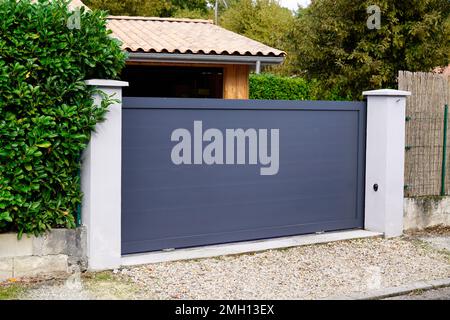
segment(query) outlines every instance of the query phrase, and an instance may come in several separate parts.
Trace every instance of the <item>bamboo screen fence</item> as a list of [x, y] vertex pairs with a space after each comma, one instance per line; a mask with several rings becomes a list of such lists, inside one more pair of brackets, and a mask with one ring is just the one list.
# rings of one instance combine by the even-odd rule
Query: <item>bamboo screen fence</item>
[[[399, 90], [407, 90], [413, 94], [407, 98], [406, 113], [405, 188], [405, 196], [411, 197], [418, 196], [429, 196], [449, 194], [450, 188], [450, 159], [448, 146], [444, 152], [444, 120], [448, 121], [445, 117], [445, 106], [450, 100], [450, 79], [440, 74], [431, 73], [399, 71], [398, 86]], [[450, 144], [449, 133], [447, 130], [447, 143]]]

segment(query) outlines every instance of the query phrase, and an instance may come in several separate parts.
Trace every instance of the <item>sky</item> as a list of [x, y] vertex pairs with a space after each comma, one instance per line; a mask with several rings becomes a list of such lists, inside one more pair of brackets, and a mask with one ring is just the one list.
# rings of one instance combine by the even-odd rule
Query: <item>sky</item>
[[293, 10], [295, 10], [298, 8], [298, 4], [303, 5], [301, 6], [306, 7], [310, 2], [310, 0], [280, 0], [280, 4], [283, 6]]

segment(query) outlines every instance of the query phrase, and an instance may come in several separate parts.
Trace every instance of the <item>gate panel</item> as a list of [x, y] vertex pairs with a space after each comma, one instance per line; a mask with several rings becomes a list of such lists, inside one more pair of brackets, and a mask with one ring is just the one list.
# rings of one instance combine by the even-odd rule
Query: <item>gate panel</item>
[[[275, 101], [193, 99], [123, 98], [122, 213], [122, 253], [127, 254], [173, 248], [179, 248], [239, 241], [363, 227], [363, 209], [365, 118], [365, 104], [361, 102]], [[247, 153], [245, 164], [174, 164], [171, 157], [172, 148], [179, 142], [170, 141], [173, 131], [180, 128], [188, 129], [194, 141], [194, 121], [202, 121], [203, 132], [214, 127], [223, 133], [225, 143], [227, 129], [260, 129], [274, 129], [279, 129], [279, 172], [274, 175], [260, 175], [262, 164], [249, 164], [249, 157]], [[201, 142], [202, 151], [210, 142]], [[194, 146], [192, 145], [192, 160], [194, 157]], [[224, 160], [226, 152], [224, 145]]]

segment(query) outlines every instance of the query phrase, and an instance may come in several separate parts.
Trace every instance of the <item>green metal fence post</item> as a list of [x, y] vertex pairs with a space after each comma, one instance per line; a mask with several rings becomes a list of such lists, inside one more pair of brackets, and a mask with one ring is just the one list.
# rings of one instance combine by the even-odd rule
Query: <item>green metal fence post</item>
[[448, 112], [448, 105], [446, 104], [444, 108], [444, 121], [443, 142], [443, 151], [442, 160], [441, 181], [441, 193], [440, 191], [441, 196], [445, 196], [446, 190], [445, 190], [446, 170], [446, 164], [447, 136], [447, 132]]
[[[81, 204], [78, 204], [77, 207], [75, 215], [75, 221], [76, 227], [80, 227], [82, 223], [81, 218], [81, 213], [82, 207], [81, 209]], [[78, 177], [81, 182], [81, 156], [78, 161], [80, 162], [80, 169], [78, 171]], [[81, 184], [80, 182], [80, 186], [81, 188]]]

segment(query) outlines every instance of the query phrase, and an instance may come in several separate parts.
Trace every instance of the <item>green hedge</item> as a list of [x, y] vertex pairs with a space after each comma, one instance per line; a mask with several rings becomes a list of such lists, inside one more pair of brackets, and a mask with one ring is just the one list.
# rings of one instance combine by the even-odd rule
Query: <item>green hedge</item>
[[0, 231], [18, 231], [20, 236], [24, 233], [40, 234], [52, 227], [73, 227], [76, 223], [74, 217], [81, 202], [79, 171], [80, 167], [80, 156], [89, 141], [91, 132], [97, 122], [102, 120], [109, 104], [109, 99], [99, 107], [95, 107], [91, 97], [93, 90], [85, 85], [84, 80], [90, 78], [116, 78], [125, 63], [125, 55], [120, 48], [120, 44], [109, 36], [104, 12], [81, 10], [81, 28], [68, 29], [67, 22], [72, 13], [68, 11], [67, 1], [55, 0], [41, 0], [34, 4], [27, 0], [0, 0]]
[[249, 79], [250, 85], [250, 99], [282, 100], [314, 100], [317, 98], [316, 85], [314, 81], [308, 81], [302, 78], [294, 77], [285, 77], [268, 74], [259, 74], [261, 75], [251, 74]]
[[300, 77], [286, 77], [269, 74], [251, 74], [249, 79], [250, 85], [250, 99], [279, 100], [330, 100], [334, 101], [345, 100], [352, 100], [352, 96], [343, 97], [338, 94], [340, 91], [338, 87], [326, 91], [319, 81], [315, 80], [311, 80], [309, 81]]

